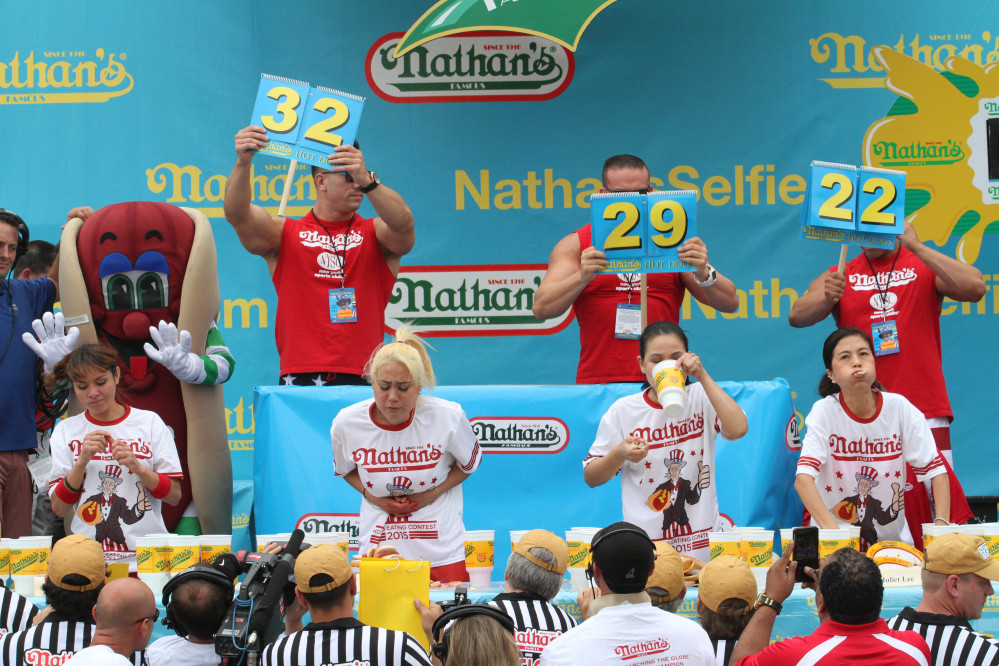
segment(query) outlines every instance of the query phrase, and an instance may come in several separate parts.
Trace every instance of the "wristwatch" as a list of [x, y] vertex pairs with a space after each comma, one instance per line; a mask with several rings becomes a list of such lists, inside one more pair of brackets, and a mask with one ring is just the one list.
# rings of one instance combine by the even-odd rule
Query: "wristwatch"
[[[708, 287], [712, 286], [716, 283], [718, 276], [717, 270], [709, 264], [706, 265], [708, 275], [706, 279], [702, 281], [695, 279], [696, 283], [701, 287]], [[365, 191], [363, 187], [361, 191]]]
[[379, 186], [381, 182], [377, 175], [373, 171], [369, 171], [368, 174], [371, 179], [371, 183], [366, 186], [359, 188], [362, 193], [367, 193], [373, 190]]
[[774, 610], [777, 615], [781, 614], [782, 604], [771, 597], [767, 596], [765, 592], [761, 592], [756, 601], [754, 606], [754, 610], [759, 608], [762, 606], [766, 606]]

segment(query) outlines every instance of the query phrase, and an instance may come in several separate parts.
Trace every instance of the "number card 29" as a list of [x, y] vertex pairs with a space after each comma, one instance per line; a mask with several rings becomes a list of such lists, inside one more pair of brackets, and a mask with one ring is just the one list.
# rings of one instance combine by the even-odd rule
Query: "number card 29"
[[686, 239], [696, 236], [696, 192], [675, 190], [645, 193], [599, 193], [591, 196], [591, 236], [593, 245], [605, 253], [610, 266], [602, 272], [609, 273], [628, 272], [651, 273], [694, 271], [694, 266], [679, 260], [678, 249]]
[[328, 157], [336, 146], [354, 142], [363, 108], [364, 98], [327, 88], [310, 86], [306, 83], [263, 74], [256, 98], [251, 123], [266, 128], [269, 144], [258, 152], [314, 165], [329, 167]]

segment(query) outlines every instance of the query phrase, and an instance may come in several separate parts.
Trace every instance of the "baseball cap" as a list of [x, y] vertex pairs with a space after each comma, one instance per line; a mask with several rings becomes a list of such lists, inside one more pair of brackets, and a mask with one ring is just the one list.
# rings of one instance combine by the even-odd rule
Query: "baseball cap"
[[675, 598], [684, 588], [683, 565], [682, 559], [678, 552], [668, 543], [660, 541], [655, 543], [656, 553], [655, 567], [646, 585], [646, 589], [654, 587], [661, 588], [667, 591], [667, 597], [663, 599], [654, 599], [654, 601], [669, 601]]
[[999, 563], [991, 557], [988, 547], [982, 537], [958, 533], [951, 533], [935, 538], [926, 546], [924, 556], [924, 567], [929, 571], [948, 575], [973, 573], [993, 581], [999, 581]]
[[[568, 545], [564, 540], [549, 531], [541, 529], [534, 529], [523, 535], [514, 548], [513, 552], [522, 556], [532, 563], [544, 569], [563, 575], [567, 568], [569, 553]], [[543, 548], [551, 552], [556, 560], [555, 565], [544, 561], [529, 552], [531, 548]]]
[[723, 601], [732, 598], [744, 600], [751, 608], [757, 597], [757, 584], [752, 571], [747, 563], [731, 555], [722, 555], [710, 561], [702, 568], [699, 578], [699, 597], [703, 604], [716, 613], [719, 606]]
[[96, 588], [105, 581], [106, 567], [102, 546], [93, 539], [81, 534], [75, 534], [62, 538], [53, 546], [48, 563], [48, 579], [57, 587], [68, 591], [85, 592]]
[[[294, 570], [297, 588], [304, 593], [314, 593], [330, 591], [346, 583], [353, 574], [347, 556], [338, 545], [330, 544], [319, 544], [310, 547], [299, 554], [296, 560]], [[333, 579], [328, 581], [324, 578], [314, 582], [313, 578], [321, 575]]]
[[603, 528], [595, 534], [591, 542], [591, 551], [593, 562], [600, 570], [603, 580], [613, 593], [632, 593], [644, 590], [655, 559], [655, 547], [645, 532], [634, 524], [622, 521]]

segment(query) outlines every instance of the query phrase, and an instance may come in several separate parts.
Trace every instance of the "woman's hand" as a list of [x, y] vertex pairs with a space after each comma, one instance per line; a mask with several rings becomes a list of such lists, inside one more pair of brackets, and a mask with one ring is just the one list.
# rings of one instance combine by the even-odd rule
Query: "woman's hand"
[[369, 490], [363, 495], [380, 509], [388, 514], [403, 517], [408, 516], [419, 508], [407, 497], [381, 497], [373, 495]]
[[92, 459], [96, 454], [107, 452], [109, 447], [113, 441], [113, 437], [107, 431], [101, 430], [96, 430], [89, 433], [84, 437], [76, 464], [84, 468]]
[[649, 449], [649, 444], [642, 439], [637, 437], [629, 436], [617, 445], [620, 452], [627, 460], [633, 463], [639, 463], [647, 457]]
[[138, 474], [139, 470], [143, 465], [139, 462], [129, 444], [121, 440], [114, 440], [110, 447], [111, 454], [119, 465], [125, 467], [134, 474]]
[[676, 367], [682, 370], [685, 375], [693, 376], [701, 382], [704, 371], [700, 358], [694, 353], [687, 351], [676, 359]]

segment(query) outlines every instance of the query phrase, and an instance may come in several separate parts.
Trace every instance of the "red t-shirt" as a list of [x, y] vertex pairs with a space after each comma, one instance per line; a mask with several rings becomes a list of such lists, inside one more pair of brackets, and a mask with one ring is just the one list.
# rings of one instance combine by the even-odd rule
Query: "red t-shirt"
[[[646, 381], [638, 365], [639, 345], [637, 340], [619, 339], [614, 336], [614, 325], [618, 303], [640, 304], [640, 274], [597, 274], [578, 296], [573, 305], [580, 332], [580, 358], [575, 381], [579, 384]], [[648, 273], [647, 299], [648, 307], [647, 323], [665, 320], [678, 324], [681, 306], [686, 291], [678, 273]], [[581, 251], [592, 244], [590, 224], [576, 231]]]
[[[941, 417], [953, 418], [943, 374], [939, 320], [940, 303], [935, 284], [935, 273], [908, 250], [901, 246], [897, 255], [869, 261], [861, 254], [846, 265], [847, 284], [842, 298], [833, 312], [837, 325], [855, 327], [872, 336], [872, 324], [894, 319], [897, 323], [899, 352], [876, 357], [876, 377], [888, 391], [902, 394], [921, 411], [926, 418]], [[882, 292], [886, 293], [887, 311], [883, 317], [880, 307]], [[880, 290], [875, 284], [871, 266], [878, 276]]]
[[[351, 220], [319, 221], [311, 211], [299, 220], [287, 219], [283, 226], [280, 249], [273, 279], [278, 298], [275, 331], [281, 373], [326, 372], [361, 374], [373, 350], [384, 340], [384, 312], [392, 292], [395, 276], [390, 269], [375, 234], [373, 220], [354, 215]], [[357, 322], [333, 324], [331, 315], [330, 289], [354, 288], [356, 294]]]
[[789, 638], [770, 645], [762, 651], [739, 661], [735, 666], [793, 666], [797, 665], [822, 666], [838, 666], [844, 664], [877, 664], [881, 666], [928, 666], [932, 659], [926, 641], [916, 632], [891, 630], [883, 618], [871, 623], [858, 625], [847, 625], [831, 621], [823, 622], [812, 635]]

